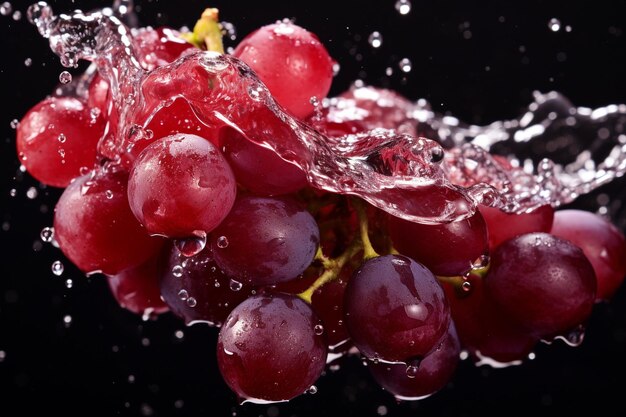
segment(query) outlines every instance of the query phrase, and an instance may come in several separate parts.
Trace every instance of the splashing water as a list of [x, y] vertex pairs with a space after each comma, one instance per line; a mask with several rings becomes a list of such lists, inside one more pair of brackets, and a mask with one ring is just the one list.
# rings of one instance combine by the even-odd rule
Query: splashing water
[[[106, 158], [117, 160], [129, 149], [155, 114], [178, 98], [185, 100], [203, 123], [212, 129], [232, 128], [250, 140], [274, 151], [281, 157], [303, 169], [312, 186], [332, 192], [359, 196], [380, 209], [409, 220], [425, 223], [447, 222], [469, 217], [481, 203], [519, 214], [547, 204], [555, 207], [569, 202], [624, 174], [626, 170], [626, 105], [612, 105], [596, 109], [576, 108], [558, 93], [537, 94], [525, 113], [518, 119], [495, 122], [486, 126], [467, 125], [455, 118], [434, 113], [424, 99], [413, 102], [392, 100], [376, 88], [355, 86], [347, 96], [324, 101], [324, 110], [339, 120], [357, 121], [367, 129], [357, 133], [338, 136], [325, 135], [319, 126], [306, 124], [291, 117], [277, 105], [265, 86], [248, 66], [233, 56], [204, 51], [187, 54], [170, 64], [150, 70], [144, 69], [139, 62], [127, 22], [133, 22], [132, 1], [117, 1], [113, 8], [93, 12], [55, 15], [48, 4], [41, 2], [30, 7], [27, 15], [66, 67], [75, 67], [80, 60], [88, 60], [109, 83], [116, 113], [99, 144], [99, 151]], [[516, 159], [499, 157], [490, 151], [503, 146], [514, 154], [537, 142], [545, 143], [546, 150], [562, 147], [581, 137], [588, 146], [572, 162], [559, 163], [546, 158], [535, 164], [522, 164]], [[367, 113], [373, 111], [362, 104], [364, 100], [388, 109], [393, 118], [392, 127], [378, 117], [368, 125]], [[265, 129], [256, 128], [261, 122]]]

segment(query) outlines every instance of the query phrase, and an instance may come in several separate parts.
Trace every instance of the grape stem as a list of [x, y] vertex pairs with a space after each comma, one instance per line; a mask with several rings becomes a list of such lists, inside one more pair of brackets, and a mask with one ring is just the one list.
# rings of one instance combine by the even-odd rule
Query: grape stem
[[374, 249], [369, 236], [369, 227], [368, 220], [364, 204], [360, 199], [356, 198], [351, 199], [352, 204], [356, 211], [358, 217], [359, 223], [360, 238], [362, 242], [363, 246], [363, 256], [364, 260], [368, 260], [380, 256]]
[[185, 40], [204, 50], [218, 52], [223, 54], [224, 50], [222, 38], [222, 28], [219, 22], [218, 17], [219, 13], [217, 8], [206, 8], [199, 19], [197, 21], [193, 29], [193, 32], [185, 33], [181, 35]]

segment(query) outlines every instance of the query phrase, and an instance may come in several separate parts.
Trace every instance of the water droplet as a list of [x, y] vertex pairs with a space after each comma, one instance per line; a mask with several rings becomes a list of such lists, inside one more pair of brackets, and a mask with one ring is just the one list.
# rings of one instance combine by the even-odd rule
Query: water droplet
[[40, 237], [42, 241], [48, 243], [52, 242], [52, 241], [54, 237], [54, 228], [52, 227], [44, 227], [41, 231], [40, 233]]
[[399, 67], [403, 72], [407, 73], [411, 71], [412, 69], [412, 63], [408, 58], [404, 58], [399, 61]]
[[236, 40], [237, 37], [236, 28], [232, 23], [224, 21], [220, 22], [220, 23], [222, 31], [222, 34], [230, 40], [232, 41]]
[[319, 324], [318, 324], [314, 326], [314, 331], [316, 335], [322, 335], [324, 333], [324, 329], [323, 325]]
[[431, 157], [431, 162], [433, 163], [437, 163], [442, 161], [444, 157], [444, 152], [442, 148], [440, 147], [435, 147], [430, 151]]
[[36, 188], [34, 187], [29, 187], [29, 188], [26, 192], [26, 197], [31, 200], [36, 198], [38, 194], [38, 192]]
[[338, 62], [334, 62], [332, 67], [333, 75], [334, 76], [336, 76], [339, 72], [341, 67], [339, 63]]
[[461, 288], [464, 292], [468, 292], [471, 291], [472, 287], [472, 285], [470, 281], [465, 281], [461, 284]]
[[369, 36], [368, 39], [368, 43], [374, 48], [379, 48], [382, 44], [383, 39], [381, 34], [377, 31], [373, 31]]
[[106, 190], [105, 193], [106, 198], [110, 200], [111, 199], [113, 198], [113, 192], [110, 190]]
[[548, 26], [551, 31], [556, 32], [560, 30], [561, 28], [561, 24], [560, 20], [556, 18], [553, 18], [549, 21]]
[[188, 306], [193, 308], [194, 307], [197, 305], [197, 300], [193, 297], [189, 297], [186, 301], [186, 302]]
[[12, 8], [12, 4], [9, 2], [2, 2], [4, 3], [0, 4], [0, 15], [6, 16], [10, 14], [13, 10]]
[[65, 284], [66, 288], [71, 289], [73, 286], [73, 280], [70, 278], [68, 278], [65, 282]]
[[312, 96], [309, 101], [313, 106], [317, 108], [320, 104], [320, 100], [315, 96]]
[[57, 260], [53, 262], [51, 266], [52, 273], [57, 276], [59, 276], [63, 274], [64, 270], [64, 266], [62, 262], [58, 260]]
[[12, 119], [10, 123], [10, 127], [13, 129], [16, 129], [19, 125], [19, 120], [17, 119]]
[[17, 191], [16, 189], [12, 189], [9, 191], [9, 195], [12, 197], [15, 197], [17, 195]]
[[205, 248], [206, 244], [206, 233], [201, 231], [196, 231], [193, 236], [188, 238], [175, 240], [175, 245], [182, 255], [186, 257], [190, 257], [195, 255], [201, 252]]
[[232, 291], [240, 291], [243, 286], [244, 285], [240, 282], [233, 279], [231, 279], [230, 282], [229, 286]]
[[172, 273], [175, 277], [180, 278], [183, 274], [183, 267], [180, 265], [176, 265], [172, 267]]
[[32, 64], [32, 60], [31, 58], [27, 58], [24, 60], [24, 64], [26, 67], [30, 67]]
[[181, 330], [177, 330], [174, 335], [175, 335], [176, 339], [181, 340], [184, 338], [184, 332]]
[[0, 350], [0, 362], [3, 362], [5, 360], [6, 356], [6, 352], [4, 350]]
[[411, 10], [412, 6], [410, 0], [397, 0], [395, 4], [395, 9], [402, 15], [407, 15]]
[[189, 298], [188, 290], [182, 289], [178, 292], [178, 296], [180, 300], [185, 301]]
[[316, 394], [318, 392], [318, 388], [314, 385], [313, 385], [307, 389], [306, 393], [311, 394]]
[[218, 247], [219, 248], [223, 249], [227, 248], [229, 244], [228, 240], [226, 236], [220, 236], [219, 238], [218, 236], [216, 243]]
[[72, 80], [72, 76], [70, 72], [66, 71], [62, 71], [59, 75], [59, 81], [63, 84], [67, 84], [71, 82]]
[[61, 133], [61, 135], [60, 133], [57, 139], [60, 143], [64, 143], [66, 142], [66, 138], [65, 134]]
[[21, 20], [22, 16], [22, 15], [21, 11], [17, 10], [13, 12], [12, 16], [13, 20], [17, 21]]
[[406, 374], [408, 378], [414, 378], [417, 376], [419, 369], [420, 360], [419, 359], [415, 359], [407, 362]]
[[72, 316], [70, 315], [65, 315], [63, 318], [63, 322], [65, 326], [65, 327], [69, 327], [71, 325], [72, 321]]

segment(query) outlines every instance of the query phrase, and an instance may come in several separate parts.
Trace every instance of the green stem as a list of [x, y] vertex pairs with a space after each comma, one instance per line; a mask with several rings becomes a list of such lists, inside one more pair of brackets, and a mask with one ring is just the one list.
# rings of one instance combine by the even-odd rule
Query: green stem
[[363, 202], [357, 198], [353, 198], [351, 201], [357, 213], [359, 224], [360, 237], [363, 244], [363, 248], [364, 254], [363, 253], [364, 260], [372, 259], [372, 258], [380, 256], [374, 249], [369, 236], [369, 228], [367, 214]]
[[182, 37], [187, 41], [202, 49], [215, 52], [224, 53], [224, 49], [222, 39], [222, 29], [218, 19], [218, 8], [206, 8], [199, 19], [197, 21], [193, 29], [193, 32], [182, 34]]

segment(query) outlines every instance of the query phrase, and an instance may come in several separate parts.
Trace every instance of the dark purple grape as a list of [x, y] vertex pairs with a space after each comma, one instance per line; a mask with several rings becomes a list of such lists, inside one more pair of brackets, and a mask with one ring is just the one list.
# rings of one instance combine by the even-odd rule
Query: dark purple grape
[[379, 362], [368, 363], [368, 367], [374, 378], [381, 386], [399, 400], [419, 400], [431, 396], [446, 386], [453, 377], [460, 359], [460, 344], [453, 320], [449, 322], [448, 330], [441, 344], [433, 352], [429, 354], [415, 367], [408, 367], [403, 364], [390, 364]]
[[311, 264], [319, 244], [319, 229], [312, 215], [293, 199], [281, 197], [268, 198], [247, 196], [237, 200], [228, 216], [211, 234], [211, 244], [215, 261], [225, 272], [239, 281], [255, 285], [270, 285], [296, 278]]
[[306, 392], [320, 376], [325, 367], [327, 355], [327, 344], [319, 319], [308, 304], [296, 296], [284, 294], [265, 294], [250, 297], [234, 309], [219, 332], [217, 352], [218, 365], [225, 382], [242, 399], [253, 402], [275, 402], [289, 400]]
[[476, 211], [474, 215], [466, 219], [453, 222], [435, 225], [423, 224], [412, 222], [393, 216], [389, 216], [388, 229], [391, 239], [397, 251], [422, 263], [436, 275], [447, 276], [462, 275], [470, 271], [474, 263], [484, 255], [488, 253], [488, 237], [485, 222], [480, 212]]
[[497, 303], [519, 323], [541, 338], [548, 339], [563, 335], [584, 324], [590, 315], [594, 304], [596, 289], [596, 280], [593, 268], [581, 249], [570, 242], [547, 233], [530, 233], [516, 237], [501, 244], [492, 254], [490, 271], [485, 279], [486, 289]]
[[252, 294], [253, 289], [227, 276], [214, 262], [211, 250], [208, 246], [196, 255], [189, 257], [184, 256], [176, 246], [172, 245], [168, 257], [163, 266], [160, 279], [160, 285], [161, 295], [174, 314], [183, 319], [187, 325], [201, 322], [220, 327], [233, 308]]
[[447, 330], [450, 317], [449, 307], [442, 288], [432, 273], [421, 264], [407, 257], [399, 255], [389, 255], [373, 258], [365, 262], [355, 272], [346, 287], [344, 309], [347, 328], [354, 344], [365, 357], [382, 361], [411, 363], [422, 359], [436, 347]]
[[474, 362], [478, 364], [485, 364], [494, 367], [501, 367], [520, 364], [526, 359], [538, 342], [538, 338], [506, 314], [485, 289], [484, 278], [471, 274], [466, 281], [459, 286], [444, 281], [443, 286], [450, 306], [451, 312], [463, 349], [467, 350]]

